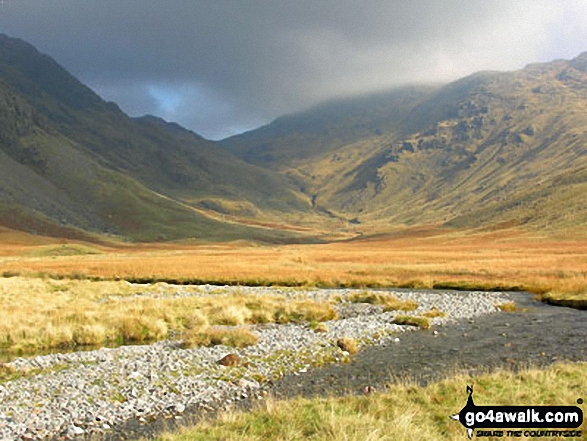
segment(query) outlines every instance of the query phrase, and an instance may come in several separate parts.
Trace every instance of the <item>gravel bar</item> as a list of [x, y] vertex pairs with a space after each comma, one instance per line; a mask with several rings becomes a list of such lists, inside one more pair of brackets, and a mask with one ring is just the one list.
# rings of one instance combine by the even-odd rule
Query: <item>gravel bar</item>
[[[313, 332], [306, 324], [258, 325], [250, 327], [259, 337], [258, 343], [243, 349], [222, 346], [181, 349], [178, 341], [166, 340], [149, 345], [106, 348], [92, 351], [45, 355], [29, 358], [18, 358], [4, 365], [26, 374], [20, 378], [0, 383], [0, 440], [23, 440], [80, 439], [99, 436], [105, 437], [131, 422], [146, 425], [162, 417], [172, 420], [182, 418], [186, 411], [208, 413], [242, 401], [261, 397], [267, 387], [285, 376], [303, 374], [317, 365], [349, 361], [349, 354], [337, 347], [336, 342], [341, 337], [355, 338], [361, 346], [393, 346], [401, 341], [402, 334], [416, 328], [392, 324], [396, 311], [383, 312], [381, 306], [344, 302], [350, 294], [365, 290], [335, 289], [295, 290], [261, 287], [205, 287], [187, 292], [178, 285], [175, 296], [202, 295], [236, 292], [259, 295], [281, 295], [285, 299], [302, 298], [325, 300], [338, 296], [344, 300], [336, 305], [340, 318], [326, 323], [327, 332]], [[507, 293], [431, 291], [369, 291], [382, 294], [392, 294], [401, 299], [413, 299], [419, 304], [417, 310], [399, 313], [403, 315], [418, 315], [435, 307], [448, 316], [431, 319], [433, 327], [460, 323], [464, 320], [498, 312], [497, 305], [511, 300]], [[223, 366], [217, 362], [228, 354], [238, 354], [242, 363], [234, 367]], [[159, 296], [156, 292], [145, 291], [145, 296]]]

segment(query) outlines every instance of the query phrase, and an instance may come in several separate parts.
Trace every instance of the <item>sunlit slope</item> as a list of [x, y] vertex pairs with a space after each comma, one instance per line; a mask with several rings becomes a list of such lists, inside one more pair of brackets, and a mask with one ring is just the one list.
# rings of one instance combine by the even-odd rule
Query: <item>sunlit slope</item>
[[[391, 142], [361, 164], [325, 203], [342, 210], [364, 213], [365, 219], [382, 219], [409, 224], [445, 221], [457, 217], [461, 226], [499, 221], [513, 221], [521, 224], [542, 222], [538, 218], [558, 223], [564, 218], [581, 222], [586, 220], [584, 204], [570, 196], [586, 181], [587, 149], [587, 74], [582, 63], [584, 56], [571, 62], [556, 62], [530, 66], [518, 72], [480, 74], [448, 86], [413, 112], [413, 126], [426, 128]], [[570, 199], [561, 207], [551, 201], [564, 195]], [[456, 97], [452, 101], [447, 98], [452, 92]], [[481, 209], [483, 217], [476, 215]]]
[[[314, 205], [358, 223], [409, 224], [449, 223], [463, 227], [489, 225], [506, 222], [512, 225], [528, 225], [539, 228], [565, 228], [587, 224], [587, 213], [582, 195], [587, 178], [587, 52], [573, 60], [530, 65], [516, 72], [481, 72], [442, 87], [431, 90], [387, 115], [388, 124], [381, 130], [358, 131], [356, 137], [341, 138], [347, 142], [333, 143], [325, 148], [323, 139], [314, 143], [305, 135], [301, 123], [287, 134], [275, 133], [283, 122], [226, 141], [235, 143], [233, 148], [248, 160], [258, 163], [267, 162], [267, 167], [286, 169], [285, 162], [295, 167], [289, 173], [298, 176]], [[283, 139], [297, 139], [296, 135], [309, 142], [302, 148], [295, 148]], [[312, 125], [312, 133], [328, 132], [329, 124], [325, 119], [319, 128]], [[365, 97], [364, 101], [390, 99], [391, 94]], [[306, 113], [289, 119], [300, 123], [312, 113]], [[341, 117], [336, 124], [352, 126], [351, 117], [346, 121]], [[282, 149], [283, 153], [262, 154]], [[377, 117], [385, 121], [384, 112]]]

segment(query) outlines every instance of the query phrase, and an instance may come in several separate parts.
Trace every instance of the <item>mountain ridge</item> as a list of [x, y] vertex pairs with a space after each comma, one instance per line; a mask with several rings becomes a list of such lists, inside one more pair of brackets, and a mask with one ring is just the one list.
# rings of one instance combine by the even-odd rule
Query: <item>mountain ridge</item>
[[379, 93], [333, 100], [299, 113], [280, 117], [263, 127], [219, 141], [209, 141], [194, 132], [155, 116], [129, 117], [115, 104], [106, 102], [45, 55], [23, 41], [0, 35], [0, 224], [15, 226], [14, 217], [31, 226], [34, 218], [48, 229], [119, 235], [134, 240], [169, 240], [193, 237], [208, 239], [254, 238], [282, 241], [316, 240], [309, 234], [289, 233], [306, 229], [359, 231], [363, 224], [377, 227], [431, 224], [460, 228], [477, 228], [489, 225], [517, 225], [545, 230], [587, 225], [587, 209], [580, 196], [587, 187], [587, 51], [570, 60], [535, 63], [513, 72], [481, 71], [445, 85], [407, 86]]

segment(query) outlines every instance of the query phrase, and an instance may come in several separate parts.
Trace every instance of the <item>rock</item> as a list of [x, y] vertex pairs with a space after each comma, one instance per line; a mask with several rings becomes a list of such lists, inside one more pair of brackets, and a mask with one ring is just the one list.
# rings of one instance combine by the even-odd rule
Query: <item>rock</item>
[[182, 403], [176, 403], [176, 404], [170, 407], [170, 410], [177, 413], [184, 413], [186, 408]]
[[[263, 398], [276, 379], [287, 374], [300, 374], [308, 370], [308, 364], [314, 356], [329, 355], [328, 361], [350, 361], [346, 355], [354, 353], [359, 342], [380, 344], [400, 342], [396, 336], [408, 331], [390, 322], [395, 312], [383, 312], [381, 305], [359, 304], [344, 301], [354, 290], [341, 289], [336, 291], [343, 301], [335, 306], [339, 319], [325, 322], [326, 333], [312, 331], [312, 327], [302, 324], [269, 324], [254, 328], [260, 337], [259, 341], [246, 349], [247, 361], [223, 346], [193, 348], [188, 351], [178, 351], [178, 341], [165, 341], [152, 344], [64, 354], [51, 354], [30, 358], [18, 358], [3, 366], [16, 372], [40, 369], [48, 372], [14, 381], [4, 382], [1, 388], [0, 439], [20, 439], [28, 428], [34, 439], [57, 439], [60, 435], [69, 439], [92, 436], [128, 422], [148, 424], [154, 417], [166, 415], [171, 419], [186, 412], [186, 407], [199, 408], [201, 413], [209, 413], [245, 398]], [[424, 311], [436, 307], [446, 312], [451, 318], [436, 318], [435, 324], [446, 324], [455, 319], [471, 319], [480, 315], [497, 312], [495, 306], [509, 300], [505, 294], [472, 293], [454, 300], [453, 294], [429, 293], [396, 292], [398, 298], [415, 300]], [[278, 295], [294, 300], [302, 296], [321, 302], [332, 298], [333, 290], [309, 290], [303, 293], [262, 287], [214, 287], [207, 291], [203, 288], [202, 294], [214, 294], [218, 289], [240, 291], [253, 295]], [[245, 378], [235, 379], [225, 366], [237, 366]], [[357, 390], [369, 393], [374, 391], [368, 382], [359, 382]], [[327, 391], [329, 382], [318, 380], [315, 389]], [[179, 288], [174, 297], [188, 297], [194, 294]], [[166, 293], [152, 291], [140, 295], [170, 296]], [[249, 378], [254, 372], [259, 375], [260, 383]], [[284, 356], [275, 357], [280, 351]]]
[[238, 386], [242, 388], [253, 389], [251, 388], [256, 388], [259, 386], [257, 382], [250, 381], [245, 379], [240, 379], [238, 382]]
[[218, 361], [219, 364], [224, 366], [228, 366], [230, 367], [238, 365], [241, 361], [239, 356], [231, 353], [225, 356], [219, 360]]
[[367, 395], [372, 393], [375, 392], [376, 392], [376, 388], [373, 386], [367, 386], [363, 388], [363, 393]]
[[84, 434], [85, 432], [84, 430], [77, 426], [73, 425], [69, 427], [67, 431], [67, 436], [79, 436]]

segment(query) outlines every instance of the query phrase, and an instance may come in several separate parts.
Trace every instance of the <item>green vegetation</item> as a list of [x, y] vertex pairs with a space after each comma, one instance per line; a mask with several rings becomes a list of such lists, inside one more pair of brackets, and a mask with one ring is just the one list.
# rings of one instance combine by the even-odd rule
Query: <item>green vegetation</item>
[[[136, 241], [157, 241], [184, 238], [202, 238], [213, 240], [249, 239], [263, 241], [299, 241], [298, 234], [225, 222], [220, 216], [208, 217], [190, 207], [214, 199], [231, 214], [243, 214], [242, 206], [247, 206], [246, 215], [264, 218], [273, 213], [305, 212], [309, 206], [308, 198], [289, 184], [286, 177], [248, 164], [188, 130], [153, 117], [129, 118], [115, 104], [104, 101], [48, 57], [41, 54], [25, 42], [0, 36], [0, 193], [11, 195], [10, 202], [21, 208], [37, 227], [16, 224], [11, 226], [49, 235], [65, 225], [97, 233], [115, 234]], [[11, 225], [11, 220], [0, 217], [0, 225]], [[9, 201], [0, 198], [0, 208]]]
[[314, 321], [313, 321], [308, 324], [310, 329], [317, 333], [324, 333], [328, 332], [328, 328], [327, 328], [326, 324]]
[[[450, 420], [447, 416], [459, 412], [466, 402], [466, 385], [473, 385], [476, 405], [574, 405], [584, 389], [584, 379], [587, 374], [587, 363], [573, 364], [558, 364], [543, 370], [529, 369], [515, 373], [504, 371], [473, 377], [460, 375], [423, 387], [407, 383], [392, 385], [383, 393], [335, 398], [296, 399], [284, 401], [265, 400], [257, 409], [250, 412], [226, 411], [214, 421], [209, 421], [158, 437], [160, 441], [234, 440], [255, 441], [269, 439], [280, 441], [291, 440], [358, 441], [371, 440], [410, 441], [414, 440], [431, 441], [466, 439], [466, 432], [458, 422]], [[581, 429], [584, 434], [587, 429], [585, 421]], [[518, 438], [505, 437], [499, 439], [514, 440]]]
[[394, 318], [393, 322], [394, 324], [410, 326], [418, 327], [422, 329], [429, 329], [431, 326], [429, 318], [420, 316], [413, 316], [399, 315]]
[[582, 200], [587, 188], [586, 119], [583, 106], [587, 81], [583, 58], [566, 62], [546, 63], [507, 73], [479, 73], [444, 86], [402, 88], [372, 95], [336, 100], [295, 115], [282, 117], [265, 127], [215, 143], [156, 117], [129, 118], [114, 103], [107, 103], [54, 62], [26, 43], [2, 36], [0, 44], [0, 194], [11, 194], [10, 199], [0, 199], [0, 225], [56, 237], [77, 237], [88, 232], [138, 241], [167, 241], [190, 238], [217, 241], [242, 239], [261, 242], [314, 242], [335, 230], [351, 236], [364, 226], [382, 229], [392, 226], [441, 224], [458, 228], [506, 228], [521, 226], [555, 235], [583, 228], [587, 221], [587, 208]]
[[446, 312], [441, 311], [435, 307], [434, 307], [429, 311], [427, 311], [423, 313], [422, 314], [423, 317], [431, 318], [435, 318], [439, 317], [442, 318], [447, 316]]

